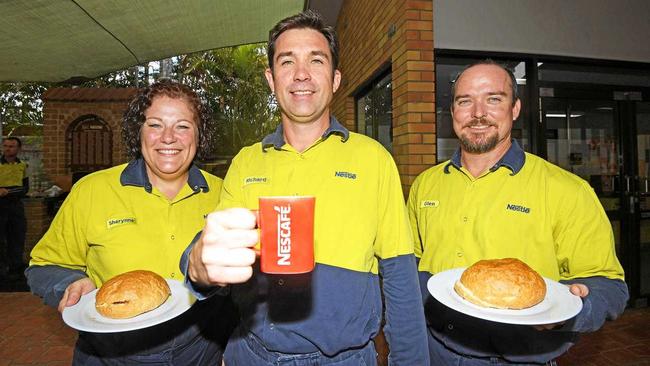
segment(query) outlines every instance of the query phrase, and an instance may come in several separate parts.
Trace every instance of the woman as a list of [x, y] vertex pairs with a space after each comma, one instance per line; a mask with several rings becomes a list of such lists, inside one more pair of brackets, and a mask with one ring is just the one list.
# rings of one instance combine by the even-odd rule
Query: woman
[[[193, 163], [195, 156], [204, 152], [211, 137], [208, 115], [197, 95], [188, 87], [172, 81], [162, 81], [140, 91], [130, 104], [124, 116], [122, 133], [127, 150], [132, 160], [128, 163], [88, 175], [74, 186], [45, 235], [33, 249], [31, 262], [26, 274], [31, 291], [42, 298], [46, 304], [58, 307], [59, 311], [78, 302], [82, 295], [90, 292], [115, 275], [135, 269], [151, 270], [166, 278], [184, 280], [178, 265], [182, 251], [204, 224], [204, 218], [218, 203], [222, 180], [197, 168]], [[224, 340], [230, 328], [230, 304], [216, 295], [217, 300], [208, 305], [198, 302], [184, 314], [163, 324], [139, 330], [119, 333], [94, 333], [80, 332], [74, 354], [73, 365], [116, 364], [203, 365], [220, 363]]]

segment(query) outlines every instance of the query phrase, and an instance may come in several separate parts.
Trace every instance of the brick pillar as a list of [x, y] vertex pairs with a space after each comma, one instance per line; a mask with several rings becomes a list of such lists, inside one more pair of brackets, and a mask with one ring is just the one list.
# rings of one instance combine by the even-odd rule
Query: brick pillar
[[336, 27], [340, 42], [340, 69], [343, 75], [341, 87], [335, 95], [332, 111], [350, 130], [356, 130], [354, 103], [355, 94], [375, 76], [387, 63], [391, 64], [393, 97], [393, 155], [398, 167], [405, 195], [418, 174], [435, 163], [435, 119], [433, 33], [433, 0], [369, 0], [363, 1], [345, 0], [341, 8]]
[[393, 112], [395, 158], [399, 168], [404, 190], [407, 191], [417, 175], [435, 162], [435, 117], [433, 41], [432, 1], [412, 1], [405, 1], [403, 16], [403, 21], [397, 42], [403, 45], [393, 56]]

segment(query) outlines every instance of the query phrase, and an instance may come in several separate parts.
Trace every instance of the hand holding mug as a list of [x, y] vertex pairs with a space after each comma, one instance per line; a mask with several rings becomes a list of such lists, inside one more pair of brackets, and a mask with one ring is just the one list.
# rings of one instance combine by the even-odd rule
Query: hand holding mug
[[246, 282], [253, 275], [252, 266], [257, 258], [253, 247], [258, 241], [259, 236], [256, 227], [256, 216], [252, 211], [242, 208], [231, 208], [209, 214], [206, 219], [206, 224], [200, 238], [196, 243], [190, 254], [188, 274], [191, 280], [195, 283], [203, 286], [226, 285]]

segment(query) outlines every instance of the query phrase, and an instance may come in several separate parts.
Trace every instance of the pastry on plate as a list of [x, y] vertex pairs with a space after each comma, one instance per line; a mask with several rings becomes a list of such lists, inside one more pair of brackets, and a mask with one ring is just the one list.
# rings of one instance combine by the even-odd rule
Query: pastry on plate
[[170, 288], [167, 282], [159, 275], [153, 272], [144, 270], [135, 270], [118, 275], [105, 282], [97, 292], [95, 306], [96, 310], [102, 315], [109, 318], [120, 319], [131, 318], [152, 310], [163, 304], [171, 294]]
[[531, 307], [539, 303], [546, 297], [546, 284], [543, 278], [534, 270], [526, 264], [518, 259], [512, 258], [481, 260], [466, 269], [454, 286], [455, 291], [466, 300], [474, 304], [482, 307], [502, 309], [523, 309]]

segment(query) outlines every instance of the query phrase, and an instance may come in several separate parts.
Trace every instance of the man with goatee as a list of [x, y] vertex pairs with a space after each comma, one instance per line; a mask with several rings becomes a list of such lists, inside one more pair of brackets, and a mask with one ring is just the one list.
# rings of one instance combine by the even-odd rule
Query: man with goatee
[[[575, 343], [579, 333], [595, 331], [601, 327], [606, 319], [614, 319], [623, 312], [628, 296], [622, 268], [616, 257], [611, 225], [597, 196], [586, 181], [534, 155], [525, 152], [511, 135], [512, 127], [520, 112], [521, 102], [518, 97], [516, 80], [511, 71], [487, 59], [468, 67], [457, 78], [452, 89], [453, 99], [451, 109], [454, 130], [460, 141], [460, 147], [449, 160], [427, 170], [416, 179], [411, 189], [408, 206], [415, 242], [415, 248], [428, 328], [429, 351], [432, 365], [461, 365], [466, 366], [556, 364], [554, 360]], [[427, 281], [434, 274], [454, 268], [467, 267], [481, 259], [517, 257], [545, 277], [568, 285], [572, 294], [582, 299], [583, 307], [577, 316], [560, 324], [514, 325], [489, 321], [463, 314], [445, 306], [432, 297], [427, 290]]]

